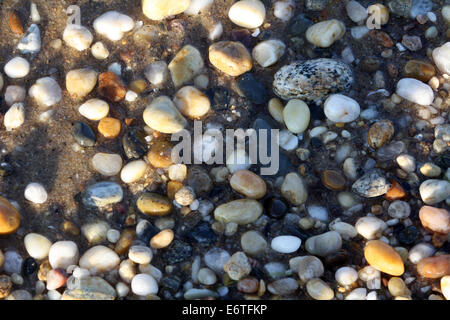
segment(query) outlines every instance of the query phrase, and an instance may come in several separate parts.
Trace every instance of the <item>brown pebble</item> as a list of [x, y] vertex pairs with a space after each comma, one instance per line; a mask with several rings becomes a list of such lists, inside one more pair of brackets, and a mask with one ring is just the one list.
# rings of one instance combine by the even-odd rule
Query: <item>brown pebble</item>
[[403, 188], [397, 181], [393, 180], [391, 182], [391, 186], [390, 188], [385, 195], [385, 199], [391, 201], [401, 199], [406, 197], [406, 193]]
[[125, 97], [127, 90], [126, 88], [118, 76], [112, 72], [104, 72], [99, 75], [99, 82], [98, 91], [101, 96], [107, 99], [112, 102], [118, 102], [122, 101]]
[[173, 146], [169, 141], [161, 140], [157, 140], [152, 144], [148, 153], [148, 159], [151, 165], [157, 168], [166, 168], [170, 166], [173, 162], [171, 158], [171, 153]]
[[19, 16], [18, 15], [15, 11], [11, 11], [9, 14], [8, 20], [9, 26], [12, 32], [19, 35], [22, 35], [24, 32], [23, 26]]
[[105, 138], [112, 139], [116, 138], [120, 133], [121, 129], [121, 124], [119, 120], [114, 118], [109, 117], [105, 117], [99, 121], [98, 128], [99, 133], [103, 135]]
[[393, 40], [392, 39], [386, 32], [378, 30], [371, 30], [369, 33], [370, 37], [371, 37], [380, 45], [384, 47], [389, 48], [393, 46], [394, 44]]
[[433, 235], [432, 239], [432, 243], [434, 247], [439, 249], [440, 248], [444, 245], [448, 238], [447, 234], [444, 234], [435, 232]]
[[5, 235], [13, 233], [19, 228], [21, 220], [20, 215], [16, 208], [6, 199], [0, 196], [0, 235]]
[[12, 282], [10, 277], [6, 275], [0, 275], [0, 299], [2, 299], [8, 296], [10, 293], [12, 286]]
[[137, 79], [139, 80], [135, 80], [129, 84], [129, 89], [137, 93], [138, 94], [142, 93], [146, 88], [147, 87], [147, 83], [146, 81], [142, 79]]
[[394, 126], [390, 120], [380, 120], [373, 124], [370, 128], [368, 134], [368, 143], [370, 147], [375, 148], [379, 148], [384, 145], [392, 139], [394, 135]]
[[424, 82], [428, 82], [435, 74], [436, 73], [435, 69], [432, 64], [423, 61], [417, 60], [410, 60], [405, 64], [404, 69], [404, 73], [405, 77], [414, 78]]
[[377, 204], [371, 206], [371, 213], [375, 215], [379, 215], [383, 213], [383, 207], [381, 205]]
[[49, 260], [45, 260], [45, 261], [41, 263], [38, 272], [38, 279], [42, 281], [46, 281], [48, 272], [51, 270], [52, 270], [52, 268], [49, 262]]
[[240, 292], [249, 293], [254, 293], [258, 291], [259, 285], [259, 281], [255, 278], [243, 278], [245, 279], [241, 279], [237, 284], [237, 288]]
[[322, 172], [322, 182], [328, 189], [336, 191], [344, 189], [346, 182], [344, 176], [340, 173], [334, 170], [326, 170]]
[[135, 237], [135, 230], [130, 228], [128, 228], [123, 231], [120, 237], [115, 246], [114, 250], [117, 254], [121, 255], [126, 253], [131, 246], [132, 243]]
[[447, 275], [450, 275], [450, 253], [445, 255], [435, 256], [422, 259], [417, 265], [417, 270], [418, 274], [422, 276], [422, 277], [434, 279], [440, 278]]
[[181, 182], [177, 181], [169, 181], [167, 184], [167, 195], [169, 199], [174, 200], [176, 192], [183, 187], [183, 184]]
[[80, 231], [78, 227], [70, 221], [66, 220], [61, 225], [61, 230], [64, 232], [73, 236], [78, 236], [80, 233]]

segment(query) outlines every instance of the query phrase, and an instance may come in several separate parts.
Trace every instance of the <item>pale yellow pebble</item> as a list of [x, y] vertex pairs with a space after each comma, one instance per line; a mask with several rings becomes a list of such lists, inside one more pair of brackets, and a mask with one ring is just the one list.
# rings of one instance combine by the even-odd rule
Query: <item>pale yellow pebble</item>
[[280, 123], [284, 124], [283, 112], [284, 108], [283, 104], [280, 99], [276, 98], [273, 98], [269, 101], [268, 106], [268, 110], [270, 114], [274, 119]]
[[166, 247], [170, 245], [174, 238], [174, 234], [172, 230], [170, 229], [164, 229], [157, 234], [151, 239], [150, 243], [151, 247], [157, 249], [161, 249]]

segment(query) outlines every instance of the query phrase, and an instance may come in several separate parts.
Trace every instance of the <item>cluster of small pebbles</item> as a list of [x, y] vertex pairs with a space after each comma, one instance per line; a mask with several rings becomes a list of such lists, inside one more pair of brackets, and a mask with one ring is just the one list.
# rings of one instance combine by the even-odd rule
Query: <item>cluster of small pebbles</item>
[[[32, 0], [30, 8], [22, 8], [14, 1], [4, 1], [1, 13], [3, 17], [0, 83], [1, 98], [0, 229], [0, 299], [14, 300], [215, 299], [416, 300], [450, 300], [450, 4], [442, 0], [339, 1], [327, 0], [221, 0], [133, 0], [114, 7], [110, 1], [94, 1], [80, 7], [63, 0], [52, 9], [52, 2]], [[213, 133], [237, 128], [279, 131], [279, 169], [275, 175], [261, 175], [262, 163], [251, 164], [247, 151], [236, 148], [222, 165], [206, 162], [219, 150]], [[177, 163], [171, 156], [176, 144], [170, 139], [184, 129], [192, 133], [198, 119], [209, 132], [194, 152], [195, 164]], [[46, 129], [34, 130], [43, 125], [57, 133], [46, 139]], [[34, 138], [22, 146], [14, 143], [28, 136]]]

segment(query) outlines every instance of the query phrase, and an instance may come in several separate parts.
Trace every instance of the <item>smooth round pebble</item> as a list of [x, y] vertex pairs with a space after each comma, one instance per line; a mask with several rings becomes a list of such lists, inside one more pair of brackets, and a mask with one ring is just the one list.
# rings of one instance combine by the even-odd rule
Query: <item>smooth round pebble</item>
[[25, 59], [21, 57], [14, 57], [14, 58], [7, 62], [4, 67], [4, 71], [6, 75], [10, 78], [16, 79], [21, 78], [27, 76], [30, 70], [30, 66], [29, 62]]
[[153, 295], [158, 293], [158, 285], [156, 281], [151, 275], [143, 273], [142, 273], [133, 277], [133, 279], [131, 283], [131, 289], [134, 294], [141, 296]]
[[41, 204], [47, 201], [48, 195], [43, 185], [39, 183], [33, 182], [27, 185], [24, 192], [24, 196], [27, 200], [32, 202], [36, 204]]
[[44, 236], [36, 233], [30, 233], [25, 236], [24, 241], [25, 248], [28, 254], [33, 258], [39, 260], [45, 259], [48, 255], [52, 244], [50, 240]]
[[120, 174], [121, 180], [125, 183], [131, 183], [137, 181], [143, 177], [145, 173], [147, 168], [147, 164], [145, 161], [141, 160], [135, 160], [126, 164], [122, 169]]
[[58, 241], [53, 244], [50, 248], [48, 256], [50, 265], [54, 269], [58, 268], [65, 269], [71, 265], [78, 265], [79, 252], [78, 247], [76, 243], [72, 241]]
[[271, 245], [272, 249], [280, 253], [292, 253], [296, 251], [300, 248], [301, 243], [301, 239], [297, 237], [293, 236], [279, 236], [277, 237], [276, 237], [272, 240]]
[[105, 176], [113, 176], [117, 175], [120, 171], [122, 167], [122, 157], [118, 154], [113, 154], [105, 153], [99, 152], [101, 153], [96, 153], [92, 159], [92, 165], [95, 170], [101, 174]]

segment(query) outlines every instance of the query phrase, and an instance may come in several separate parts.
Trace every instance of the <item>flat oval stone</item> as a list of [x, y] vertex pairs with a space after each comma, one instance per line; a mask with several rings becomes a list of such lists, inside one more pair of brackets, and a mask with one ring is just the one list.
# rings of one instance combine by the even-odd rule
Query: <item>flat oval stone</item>
[[434, 95], [433, 91], [430, 86], [416, 79], [412, 78], [402, 78], [397, 84], [396, 94], [405, 99], [412, 102], [417, 104], [426, 106], [431, 104], [434, 99]]
[[242, 170], [235, 172], [232, 176], [230, 180], [230, 186], [236, 191], [244, 195], [248, 198], [253, 199], [259, 199], [263, 197], [266, 193], [266, 184], [263, 179], [256, 174], [248, 170]]
[[174, 102], [177, 107], [182, 114], [190, 119], [194, 119], [199, 118], [205, 115], [210, 109], [210, 100], [206, 95], [196, 88], [192, 86], [186, 86], [178, 90], [174, 98]]
[[144, 111], [143, 116], [145, 123], [151, 128], [157, 131], [170, 134], [179, 132], [181, 130], [187, 125], [187, 121], [178, 110], [170, 98], [166, 96], [160, 96], [152, 101], [146, 108]]
[[126, 183], [131, 183], [136, 181], [140, 179], [144, 176], [145, 173], [147, 168], [147, 164], [145, 161], [141, 160], [135, 160], [128, 163], [122, 168], [121, 173], [121, 180]]
[[101, 174], [107, 176], [112, 176], [117, 175], [120, 171], [122, 167], [122, 159], [120, 155], [116, 154], [103, 153], [99, 152], [101, 153], [96, 153], [92, 159], [92, 165], [95, 170]]
[[99, 277], [83, 277], [74, 282], [72, 286], [68, 287], [64, 292], [60, 300], [114, 300], [117, 294], [114, 288], [107, 282], [103, 279]]
[[72, 97], [81, 99], [91, 92], [94, 88], [97, 82], [97, 77], [98, 73], [96, 71], [89, 68], [84, 68], [82, 69], [77, 69], [69, 71], [66, 76], [66, 87], [69, 93]]
[[118, 266], [120, 262], [120, 259], [116, 252], [105, 246], [98, 245], [93, 247], [86, 251], [80, 259], [79, 264], [80, 268], [89, 269], [90, 273], [94, 275], [100, 273], [104, 273], [112, 270]]
[[170, 245], [174, 238], [174, 233], [172, 230], [168, 229], [164, 229], [157, 234], [151, 238], [150, 243], [151, 247], [157, 249], [161, 249], [166, 247]]
[[100, 120], [98, 124], [98, 129], [99, 133], [103, 135], [105, 138], [109, 139], [113, 139], [117, 137], [120, 133], [121, 129], [121, 124], [120, 120], [113, 118], [109, 117], [105, 117]]
[[287, 174], [281, 186], [281, 194], [289, 201], [295, 205], [299, 205], [305, 203], [308, 197], [307, 189], [301, 177], [296, 173], [292, 172]]
[[239, 26], [246, 28], [253, 29], [257, 28], [263, 24], [265, 18], [266, 12], [265, 6], [261, 1], [257, 0], [241, 0], [233, 4], [229, 10], [228, 15], [229, 19], [234, 23]]
[[130, 128], [124, 135], [122, 139], [122, 146], [126, 155], [128, 159], [136, 158], [138, 159], [144, 156], [147, 151], [147, 146], [145, 138], [146, 134], [145, 131], [139, 128]]
[[435, 69], [432, 64], [423, 61], [417, 60], [410, 60], [405, 64], [404, 69], [404, 73], [405, 77], [418, 79], [419, 80], [424, 82], [428, 82], [435, 74], [436, 73]]
[[251, 199], [241, 199], [228, 202], [217, 207], [214, 212], [214, 216], [216, 220], [226, 222], [226, 223], [233, 222], [239, 225], [252, 223], [256, 221], [262, 214], [263, 208], [261, 204], [255, 200]]
[[295, 99], [291, 99], [287, 104], [283, 110], [283, 119], [285, 124], [289, 131], [296, 134], [304, 132], [307, 129], [310, 122], [310, 110], [307, 104], [301, 100]]
[[221, 71], [228, 75], [233, 76], [238, 76], [252, 69], [252, 58], [248, 50], [243, 44], [239, 42], [229, 41], [222, 41], [212, 44], [209, 48], [209, 59], [212, 65]]
[[50, 248], [48, 256], [49, 262], [52, 268], [56, 269], [57, 268], [67, 269], [71, 265], [78, 265], [79, 252], [78, 247], [76, 243], [72, 241], [58, 241], [53, 244]]
[[242, 250], [247, 254], [253, 256], [258, 256], [263, 253], [266, 250], [267, 246], [267, 242], [263, 236], [258, 232], [256, 231], [251, 230], [242, 234], [240, 243], [241, 243]]
[[25, 236], [24, 241], [25, 248], [28, 254], [33, 258], [39, 260], [44, 259], [48, 256], [52, 242], [44, 236], [36, 233], [30, 233]]
[[366, 174], [355, 182], [352, 186], [352, 191], [363, 197], [369, 198], [374, 197], [380, 196], [386, 193], [389, 189], [391, 185], [387, 181], [385, 177], [380, 174], [376, 169]]
[[326, 170], [322, 172], [322, 182], [328, 189], [336, 191], [341, 190], [345, 188], [346, 181], [343, 175], [340, 173], [334, 170]]
[[422, 183], [419, 188], [420, 195], [424, 203], [431, 205], [436, 204], [444, 200], [450, 196], [450, 182], [443, 180], [434, 179], [430, 179], [423, 182]]
[[333, 93], [345, 92], [349, 90], [353, 83], [353, 73], [350, 67], [346, 64], [336, 60], [323, 58], [301, 62], [295, 62], [282, 67], [274, 76], [273, 88], [275, 94], [281, 98], [286, 100], [295, 99], [300, 99], [310, 101], [321, 99]]
[[78, 144], [84, 147], [93, 147], [96, 141], [96, 137], [94, 132], [90, 127], [89, 125], [83, 122], [79, 121], [78, 121], [74, 124], [73, 129], [73, 135], [75, 139]]
[[308, 28], [305, 35], [307, 40], [311, 43], [319, 47], [324, 48], [330, 47], [333, 43], [343, 37], [345, 33], [345, 27], [344, 23], [336, 19], [331, 19], [316, 23]]
[[100, 99], [90, 99], [80, 106], [78, 110], [81, 115], [90, 120], [95, 121], [101, 120], [107, 116], [109, 112], [109, 107], [108, 103]]
[[272, 249], [280, 253], [292, 253], [296, 251], [300, 248], [301, 243], [301, 239], [297, 237], [293, 236], [277, 236], [272, 240], [271, 245]]
[[436, 232], [445, 234], [450, 233], [450, 213], [446, 209], [442, 208], [437, 208], [429, 206], [423, 206], [419, 211], [419, 217], [422, 224], [426, 228]]
[[158, 293], [158, 285], [156, 281], [151, 275], [143, 273], [136, 275], [133, 279], [131, 283], [132, 292], [137, 295], [142, 296], [153, 295]]
[[163, 1], [157, 0], [142, 0], [142, 9], [145, 16], [152, 20], [162, 20], [170, 16], [174, 16], [183, 12], [189, 8], [191, 1], [189, 0], [167, 0]]
[[336, 252], [340, 250], [342, 246], [342, 239], [339, 233], [335, 231], [331, 231], [315, 236], [308, 238], [305, 244], [305, 250], [312, 254], [324, 257], [332, 253]]
[[5, 235], [13, 233], [19, 228], [21, 220], [20, 215], [16, 208], [6, 199], [0, 196], [0, 235]]
[[152, 216], [162, 216], [166, 215], [170, 213], [172, 208], [172, 204], [170, 200], [166, 197], [155, 193], [144, 193], [139, 196], [136, 204], [139, 210], [143, 213]]
[[330, 300], [334, 298], [334, 294], [333, 290], [329, 287], [329, 285], [322, 280], [318, 278], [316, 278], [308, 281], [306, 285], [306, 289], [308, 294], [315, 300]]
[[82, 201], [85, 206], [91, 208], [101, 208], [113, 204], [120, 202], [123, 198], [123, 191], [121, 187], [117, 183], [104, 181], [106, 182], [100, 182], [87, 187], [82, 198]]
[[420, 261], [417, 265], [417, 271], [422, 277], [434, 279], [440, 278], [444, 276], [450, 275], [450, 255], [448, 254], [443, 255], [425, 258]]
[[333, 94], [328, 97], [324, 103], [324, 112], [327, 118], [333, 122], [342, 123], [346, 123], [351, 122], [357, 119], [360, 114], [360, 107], [359, 103], [355, 100], [351, 98], [341, 94]]
[[403, 274], [405, 269], [402, 259], [398, 253], [390, 246], [382, 241], [378, 240], [372, 240], [368, 241], [364, 250], [364, 256], [368, 263], [373, 267], [382, 272], [395, 276], [399, 276]]
[[156, 140], [150, 147], [150, 149], [147, 155], [149, 161], [152, 166], [156, 168], [166, 168], [173, 164], [171, 154], [173, 147], [172, 143], [168, 141], [164, 140]]

